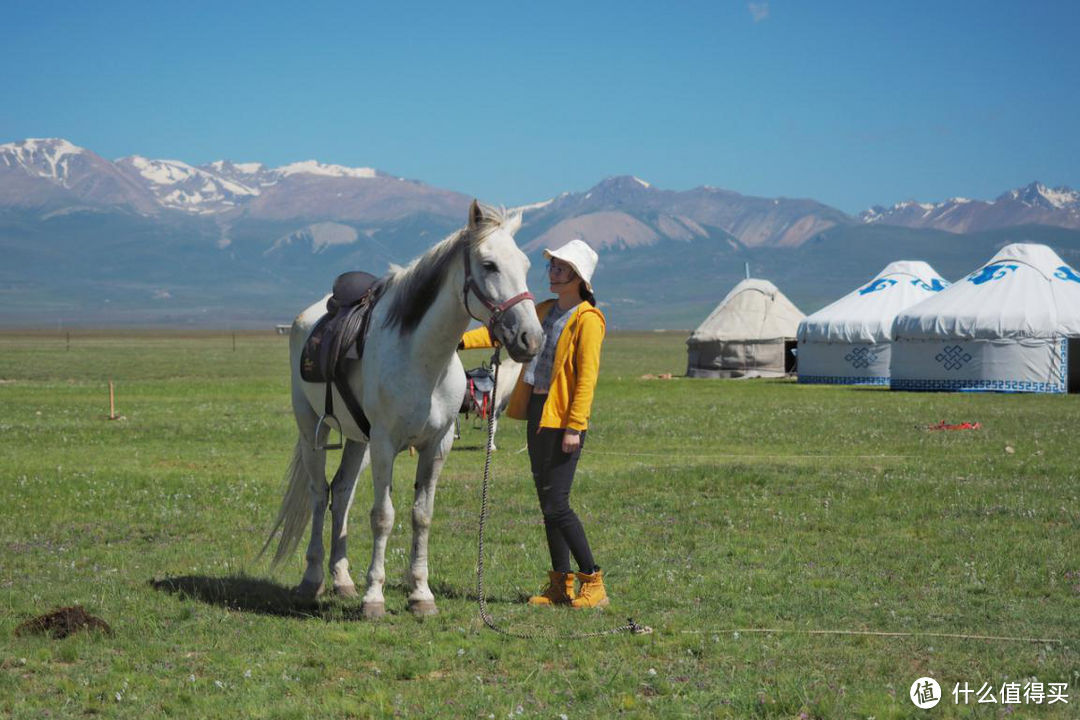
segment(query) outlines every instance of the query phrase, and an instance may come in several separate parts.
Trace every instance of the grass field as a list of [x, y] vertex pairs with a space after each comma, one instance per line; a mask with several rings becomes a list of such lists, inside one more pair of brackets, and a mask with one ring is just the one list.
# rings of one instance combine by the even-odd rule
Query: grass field
[[[482, 627], [475, 604], [476, 529], [483, 434], [468, 422], [440, 480], [432, 542], [432, 578], [441, 614], [421, 622], [407, 613], [401, 577], [408, 551], [413, 458], [399, 457], [394, 494], [400, 524], [387, 552], [389, 618], [361, 621], [358, 602], [329, 599], [310, 607], [291, 603], [285, 590], [300, 579], [301, 557], [274, 573], [254, 560], [280, 499], [281, 481], [295, 438], [287, 387], [286, 338], [258, 335], [172, 335], [74, 335], [69, 350], [62, 336], [0, 334], [0, 717], [153, 717], [767, 718], [1078, 717], [1080, 705], [1080, 468], [1077, 461], [1079, 397], [891, 393], [880, 389], [801, 386], [785, 381], [647, 380], [641, 375], [684, 371], [682, 334], [619, 334], [608, 337], [589, 437], [572, 498], [606, 573], [614, 605], [601, 613], [530, 609], [519, 600], [539, 588], [547, 566], [541, 521], [527, 468], [522, 424], [507, 420], [500, 431], [487, 540], [489, 608], [511, 630], [559, 633], [607, 628], [631, 617], [656, 629], [652, 635], [583, 640], [509, 641]], [[954, 704], [953, 687], [1024, 683], [1067, 683], [1068, 703]], [[53, 608], [77, 603], [110, 624], [114, 633], [84, 632], [62, 640], [14, 633], [21, 622]], [[352, 568], [359, 582], [368, 563], [370, 482], [364, 477], [353, 510]], [[922, 675], [939, 680], [945, 698], [935, 709], [920, 710], [907, 698], [910, 685]], [[931, 432], [927, 426], [940, 420], [981, 422], [979, 431]], [[107, 379], [115, 380], [119, 421], [108, 421]], [[811, 630], [879, 631], [902, 636], [810, 634]], [[942, 635], [1004, 636], [1034, 640], [987, 640]]]

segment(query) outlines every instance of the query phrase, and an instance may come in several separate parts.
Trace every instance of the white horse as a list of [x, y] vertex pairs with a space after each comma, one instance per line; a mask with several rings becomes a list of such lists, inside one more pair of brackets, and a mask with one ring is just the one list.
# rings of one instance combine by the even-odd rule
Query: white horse
[[509, 403], [510, 398], [515, 387], [520, 374], [524, 366], [510, 357], [501, 361], [499, 372], [499, 381], [496, 391], [496, 396], [493, 400], [492, 412], [494, 413], [490, 447], [491, 451], [497, 450], [495, 443], [499, 420]]
[[311, 517], [311, 532], [306, 554], [306, 568], [296, 593], [312, 599], [324, 588], [323, 521], [329, 501], [332, 513], [332, 536], [329, 566], [336, 595], [347, 597], [357, 596], [346, 556], [347, 516], [358, 477], [368, 463], [370, 449], [374, 495], [370, 518], [374, 542], [362, 607], [365, 618], [384, 615], [385, 549], [395, 518], [391, 494], [394, 461], [398, 453], [412, 445], [419, 453], [412, 513], [413, 538], [407, 583], [409, 610], [420, 616], [438, 612], [428, 582], [428, 541], [438, 477], [453, 442], [453, 426], [465, 388], [464, 371], [455, 349], [472, 318], [483, 322], [514, 359], [527, 361], [540, 350], [543, 334], [525, 281], [530, 261], [516, 246], [513, 235], [521, 226], [521, 213], [509, 215], [472, 203], [467, 225], [403, 268], [389, 274], [385, 291], [374, 308], [362, 360], [348, 366], [348, 387], [354, 392], [371, 423], [370, 438], [365, 438], [334, 388], [337, 422], [326, 421], [345, 436], [341, 462], [328, 490], [325, 475], [326, 422], [319, 426], [327, 386], [301, 380], [300, 353], [312, 328], [325, 312], [325, 299], [306, 309], [293, 323], [290, 336], [293, 408], [299, 431], [280, 512], [267, 544], [281, 531], [274, 564], [293, 554]]

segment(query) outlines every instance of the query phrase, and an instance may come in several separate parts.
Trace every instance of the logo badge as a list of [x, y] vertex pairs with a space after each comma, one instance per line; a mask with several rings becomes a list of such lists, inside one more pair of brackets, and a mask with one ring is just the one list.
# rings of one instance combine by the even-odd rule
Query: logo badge
[[915, 681], [912, 685], [909, 693], [912, 701], [916, 706], [922, 709], [927, 709], [935, 707], [941, 701], [941, 691], [939, 683], [931, 677], [922, 677]]

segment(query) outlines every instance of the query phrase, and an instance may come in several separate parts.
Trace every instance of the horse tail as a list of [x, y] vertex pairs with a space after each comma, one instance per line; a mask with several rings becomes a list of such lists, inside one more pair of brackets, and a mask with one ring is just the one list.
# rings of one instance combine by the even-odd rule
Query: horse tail
[[279, 513], [267, 539], [259, 553], [260, 560], [276, 537], [281, 532], [271, 566], [276, 567], [280, 562], [294, 554], [310, 519], [311, 507], [311, 499], [308, 475], [304, 467], [302, 456], [302, 445], [304, 441], [302, 437], [297, 442], [285, 478], [286, 486]]

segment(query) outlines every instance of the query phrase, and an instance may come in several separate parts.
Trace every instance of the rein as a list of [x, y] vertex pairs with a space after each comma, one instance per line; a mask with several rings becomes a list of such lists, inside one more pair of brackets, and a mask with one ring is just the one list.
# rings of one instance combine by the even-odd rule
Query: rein
[[[463, 291], [463, 299], [466, 310], [472, 318], [486, 325], [493, 339], [495, 335], [495, 328], [505, 312], [515, 305], [525, 300], [535, 300], [534, 295], [526, 290], [498, 304], [491, 300], [474, 279], [471, 267], [468, 242], [463, 247], [463, 256], [465, 277]], [[471, 312], [469, 305], [469, 295], [470, 289], [473, 294], [491, 314], [490, 318], [486, 324]]]
[[[477, 576], [477, 596], [480, 615], [483, 621], [488, 628], [504, 636], [520, 639], [581, 639], [613, 635], [621, 633], [630, 633], [635, 635], [652, 633], [652, 627], [637, 624], [632, 618], [628, 618], [627, 624], [599, 631], [585, 632], [575, 632], [566, 634], [550, 633], [525, 633], [506, 630], [498, 625], [487, 610], [487, 600], [484, 582], [484, 533], [487, 509], [495, 412], [490, 412], [487, 421], [487, 448], [481, 494], [481, 505], [479, 519]], [[494, 369], [492, 397], [497, 397], [498, 380], [501, 356], [501, 347], [497, 346], [491, 360], [491, 365]]]

